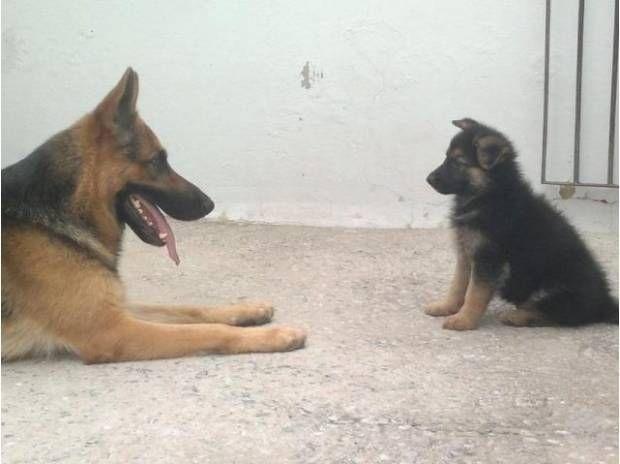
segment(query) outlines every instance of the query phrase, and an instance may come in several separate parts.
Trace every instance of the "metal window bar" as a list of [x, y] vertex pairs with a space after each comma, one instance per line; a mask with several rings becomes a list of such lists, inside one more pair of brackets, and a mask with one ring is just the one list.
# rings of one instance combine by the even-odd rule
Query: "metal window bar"
[[546, 179], [548, 126], [549, 98], [549, 74], [550, 40], [551, 0], [546, 0], [545, 37], [544, 86], [543, 129], [541, 183], [552, 185], [569, 185], [589, 187], [601, 187], [618, 188], [618, 185], [613, 183], [614, 172], [615, 138], [615, 131], [617, 96], [618, 58], [618, 8], [619, 0], [615, 0], [611, 85], [609, 131], [607, 177], [607, 183], [585, 183], [579, 181], [580, 162], [581, 114], [582, 80], [584, 12], [585, 0], [579, 0], [578, 21], [577, 50], [576, 89], [575, 112], [575, 126], [573, 172], [573, 180], [568, 182], [556, 181], [550, 181]]

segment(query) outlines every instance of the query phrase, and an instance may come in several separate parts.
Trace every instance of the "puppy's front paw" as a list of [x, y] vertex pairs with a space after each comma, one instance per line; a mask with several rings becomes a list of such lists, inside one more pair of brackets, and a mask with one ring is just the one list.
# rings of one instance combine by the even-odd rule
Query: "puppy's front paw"
[[473, 330], [477, 329], [478, 325], [478, 320], [473, 320], [469, 317], [460, 313], [457, 313], [445, 319], [443, 324], [443, 328], [449, 330], [456, 330], [460, 331], [469, 330]]
[[428, 315], [436, 317], [444, 316], [448, 316], [454, 314], [458, 312], [460, 308], [460, 304], [453, 302], [443, 300], [427, 304], [424, 308], [424, 312]]

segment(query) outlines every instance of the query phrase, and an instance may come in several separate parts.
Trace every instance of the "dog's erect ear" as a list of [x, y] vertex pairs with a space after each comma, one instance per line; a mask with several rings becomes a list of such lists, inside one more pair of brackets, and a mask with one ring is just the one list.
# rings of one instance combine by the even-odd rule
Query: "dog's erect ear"
[[136, 115], [136, 105], [139, 89], [138, 74], [129, 66], [118, 83], [100, 103], [95, 110], [95, 113], [100, 116], [105, 123], [125, 129], [129, 129]]
[[457, 120], [453, 120], [452, 123], [455, 126], [463, 130], [465, 130], [478, 126], [479, 124], [478, 122], [470, 118], [462, 118], [464, 119]]
[[494, 135], [488, 135], [474, 139], [474, 145], [476, 149], [478, 161], [481, 167], [486, 170], [490, 170], [495, 166], [513, 157], [514, 157], [514, 152], [509, 142], [502, 137]]

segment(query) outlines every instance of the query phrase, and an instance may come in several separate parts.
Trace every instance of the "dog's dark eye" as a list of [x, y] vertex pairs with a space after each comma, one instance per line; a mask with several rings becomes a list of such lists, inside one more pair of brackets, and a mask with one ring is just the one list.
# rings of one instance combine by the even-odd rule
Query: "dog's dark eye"
[[162, 170], [166, 168], [167, 164], [167, 154], [164, 150], [161, 150], [149, 161], [149, 165], [153, 167], [154, 169], [158, 170]]

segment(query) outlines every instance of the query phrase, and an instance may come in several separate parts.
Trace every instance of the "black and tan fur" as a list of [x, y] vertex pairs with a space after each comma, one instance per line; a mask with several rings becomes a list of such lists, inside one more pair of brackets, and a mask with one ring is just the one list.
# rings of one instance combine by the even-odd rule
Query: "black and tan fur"
[[2, 359], [8, 360], [60, 351], [74, 352], [87, 363], [179, 357], [201, 352], [228, 353], [285, 351], [299, 348], [304, 345], [305, 334], [302, 330], [285, 327], [234, 327], [267, 323], [274, 312], [270, 304], [241, 304], [218, 308], [133, 306], [128, 304], [117, 270], [124, 224], [128, 224], [143, 241], [160, 247], [165, 243], [137, 219], [128, 202], [131, 192], [138, 193], [173, 217], [183, 220], [199, 219], [213, 210], [213, 203], [203, 192], [173, 171], [168, 164], [166, 153], [155, 135], [137, 114], [138, 75], [129, 68], [116, 86], [93, 111], [65, 130], [54, 136], [21, 161], [2, 170]]
[[442, 326], [447, 329], [460, 330], [476, 329], [495, 292], [516, 306], [516, 310], [501, 313], [500, 319], [505, 325], [526, 326], [554, 324], [577, 325], [598, 322], [618, 323], [618, 303], [610, 294], [605, 275], [574, 228], [541, 196], [535, 195], [521, 175], [515, 160], [516, 154], [511, 142], [502, 133], [468, 118], [452, 122], [462, 130], [451, 140], [444, 163], [428, 176], [427, 180], [439, 193], [455, 195], [451, 219], [457, 250], [457, 267], [451, 286], [445, 299], [426, 306], [426, 313], [433, 316], [448, 316]]

